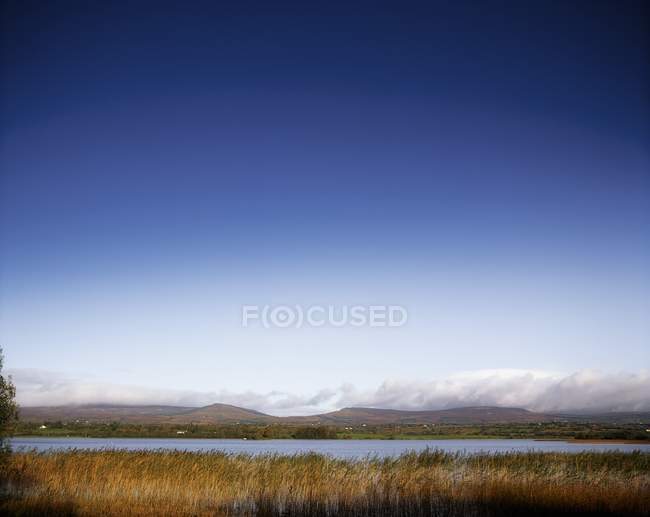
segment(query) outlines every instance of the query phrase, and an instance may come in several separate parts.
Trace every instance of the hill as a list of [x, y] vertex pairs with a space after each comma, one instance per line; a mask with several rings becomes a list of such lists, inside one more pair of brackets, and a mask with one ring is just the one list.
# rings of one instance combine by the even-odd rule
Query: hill
[[225, 404], [213, 404], [205, 407], [159, 406], [134, 406], [100, 405], [23, 407], [19, 408], [19, 417], [22, 421], [31, 422], [57, 421], [68, 422], [75, 421], [99, 423], [108, 422], [137, 423], [176, 424], [201, 423], [221, 424], [238, 423], [270, 423], [278, 418], [258, 412]]
[[208, 406], [193, 409], [170, 416], [168, 421], [171, 423], [194, 423], [199, 424], [203, 423], [216, 424], [255, 424], [279, 422], [283, 419], [252, 410], [225, 404], [216, 403]]
[[172, 406], [133, 406], [99, 405], [42, 407], [20, 407], [20, 419], [27, 422], [62, 421], [143, 423], [195, 424], [268, 424], [273, 423], [296, 424], [353, 425], [419, 424], [448, 423], [466, 424], [489, 423], [516, 423], [550, 421], [554, 417], [517, 408], [483, 407], [474, 407], [425, 411], [408, 411], [388, 409], [364, 408], [347, 408], [324, 414], [301, 417], [276, 417], [252, 410], [225, 404], [214, 404], [199, 408]]
[[357, 425], [366, 424], [373, 425], [396, 424], [469, 424], [492, 423], [523, 423], [548, 421], [553, 420], [553, 416], [533, 412], [519, 408], [485, 407], [465, 407], [452, 409], [423, 411], [411, 411], [368, 408], [346, 408], [319, 416], [321, 421], [337, 425]]
[[139, 406], [105, 405], [56, 406], [48, 407], [21, 407], [19, 416], [22, 421], [40, 423], [47, 421], [75, 422], [117, 422], [139, 424], [268, 424], [276, 423], [301, 425], [316, 424], [338, 426], [409, 424], [481, 424], [550, 422], [554, 421], [608, 423], [650, 423], [650, 412], [569, 413], [555, 414], [538, 413], [519, 408], [481, 406], [436, 410], [417, 411], [356, 407], [350, 407], [327, 413], [307, 416], [276, 417], [253, 410], [226, 404], [217, 403], [203, 407], [147, 405]]

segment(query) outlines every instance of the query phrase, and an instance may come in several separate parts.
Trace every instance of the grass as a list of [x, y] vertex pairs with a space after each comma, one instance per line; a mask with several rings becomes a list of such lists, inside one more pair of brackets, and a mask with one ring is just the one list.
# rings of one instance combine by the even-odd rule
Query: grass
[[77, 450], [62, 452], [12, 454], [3, 471], [3, 496], [0, 513], [15, 515], [218, 515], [392, 516], [533, 515], [650, 515], [650, 453], [518, 453], [475, 455], [452, 454], [434, 450], [406, 454], [393, 459], [370, 458], [359, 460], [343, 460], [315, 454], [293, 456], [267, 455], [258, 456], [170, 451], [142, 452]]

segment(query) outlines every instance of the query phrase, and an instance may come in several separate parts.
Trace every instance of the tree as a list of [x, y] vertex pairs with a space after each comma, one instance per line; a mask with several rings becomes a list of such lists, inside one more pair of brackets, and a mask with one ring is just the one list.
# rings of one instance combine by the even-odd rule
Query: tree
[[5, 439], [9, 434], [18, 415], [17, 406], [15, 402], [15, 388], [10, 377], [6, 377], [2, 375], [3, 357], [1, 347], [0, 350], [0, 450], [7, 450], [8, 446]]
[[313, 426], [303, 426], [297, 428], [293, 434], [294, 438], [299, 439], [337, 439], [337, 434], [335, 429], [329, 427]]

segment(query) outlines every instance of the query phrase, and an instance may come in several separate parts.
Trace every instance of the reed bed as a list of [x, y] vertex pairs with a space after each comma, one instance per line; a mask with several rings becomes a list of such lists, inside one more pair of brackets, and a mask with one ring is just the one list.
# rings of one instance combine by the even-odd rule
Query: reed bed
[[272, 455], [259, 456], [171, 451], [133, 452], [112, 450], [96, 451], [14, 453], [2, 471], [2, 498], [0, 512], [13, 515], [167, 515], [353, 516], [570, 515], [650, 515], [650, 453], [515, 453], [474, 455], [452, 454], [434, 450], [405, 454], [397, 458], [367, 458], [359, 460], [345, 460], [314, 454], [292, 456]]

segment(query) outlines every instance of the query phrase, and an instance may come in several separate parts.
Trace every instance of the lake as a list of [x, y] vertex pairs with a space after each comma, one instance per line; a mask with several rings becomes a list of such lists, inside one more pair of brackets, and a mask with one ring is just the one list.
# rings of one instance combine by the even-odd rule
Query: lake
[[155, 438], [75, 438], [19, 437], [10, 439], [14, 450], [34, 450], [39, 451], [77, 449], [170, 450], [195, 451], [219, 451], [235, 453], [262, 454], [266, 453], [291, 454], [314, 452], [341, 458], [359, 458], [371, 455], [386, 457], [397, 456], [406, 451], [420, 451], [429, 448], [435, 448], [449, 452], [480, 453], [500, 453], [514, 451], [580, 452], [585, 451], [617, 451], [630, 452], [636, 450], [650, 452], [650, 444], [590, 443], [576, 443], [557, 441], [538, 441], [527, 439], [406, 440], [270, 440]]

